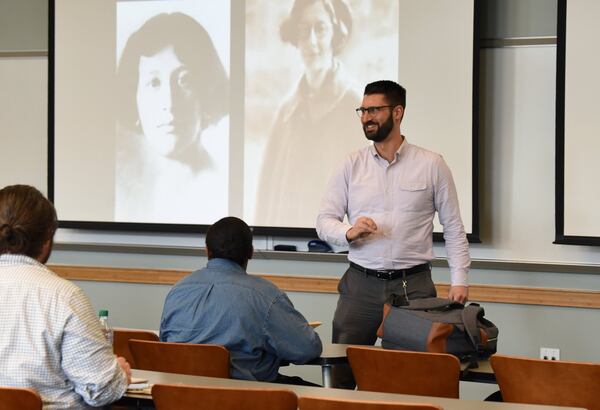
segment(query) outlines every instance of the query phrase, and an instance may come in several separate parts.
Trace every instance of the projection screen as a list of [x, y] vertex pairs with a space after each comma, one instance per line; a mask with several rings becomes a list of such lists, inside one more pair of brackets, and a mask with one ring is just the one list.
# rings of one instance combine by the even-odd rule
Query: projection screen
[[457, 186], [463, 220], [470, 239], [477, 240], [477, 90], [478, 50], [475, 0], [360, 0], [286, 1], [251, 0], [243, 1], [175, 0], [171, 1], [53, 0], [51, 6], [49, 160], [49, 193], [57, 208], [61, 227], [171, 231], [201, 231], [224, 215], [241, 217], [259, 233], [310, 236], [328, 179], [348, 154], [368, 144], [354, 109], [360, 106], [365, 83], [381, 79], [392, 79], [407, 87], [407, 105], [402, 130], [408, 141], [442, 154], [452, 171]]
[[600, 53], [596, 52], [600, 43], [600, 27], [597, 23], [597, 18], [600, 14], [600, 2], [589, 0], [566, 1], [562, 0], [559, 3], [559, 15], [557, 89], [557, 125], [556, 174], [557, 178], [556, 201], [556, 243], [587, 245], [600, 245], [600, 222], [597, 217], [600, 206], [600, 186], [597, 179], [600, 174], [600, 162], [597, 157], [600, 150], [600, 117], [598, 113], [598, 95], [600, 95]]

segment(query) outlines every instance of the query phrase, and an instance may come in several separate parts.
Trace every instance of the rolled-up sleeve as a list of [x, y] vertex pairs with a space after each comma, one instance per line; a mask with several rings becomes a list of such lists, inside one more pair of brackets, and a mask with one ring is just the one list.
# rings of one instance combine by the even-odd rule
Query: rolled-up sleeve
[[81, 290], [73, 294], [68, 303], [69, 314], [64, 329], [62, 345], [62, 369], [69, 380], [73, 385], [74, 390], [81, 396], [86, 403], [92, 406], [102, 406], [118, 400], [125, 392], [127, 388], [127, 377], [119, 365], [110, 345], [102, 333], [99, 323], [87, 298]]

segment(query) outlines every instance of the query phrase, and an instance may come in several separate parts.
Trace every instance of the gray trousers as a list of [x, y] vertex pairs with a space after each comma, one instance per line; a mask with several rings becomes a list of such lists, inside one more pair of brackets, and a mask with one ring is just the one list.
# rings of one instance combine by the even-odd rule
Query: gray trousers
[[[338, 287], [339, 297], [333, 321], [333, 329], [332, 342], [337, 343], [367, 345], [374, 345], [377, 339], [376, 332], [381, 323], [383, 315], [383, 305], [391, 294], [407, 295], [409, 300], [436, 296], [436, 290], [431, 277], [431, 270], [429, 269], [400, 278], [392, 280], [382, 280], [364, 273], [350, 266], [340, 281]], [[332, 368], [332, 387], [347, 388], [353, 389], [355, 385], [351, 370], [349, 365], [337, 365]], [[406, 287], [402, 284], [406, 280]]]

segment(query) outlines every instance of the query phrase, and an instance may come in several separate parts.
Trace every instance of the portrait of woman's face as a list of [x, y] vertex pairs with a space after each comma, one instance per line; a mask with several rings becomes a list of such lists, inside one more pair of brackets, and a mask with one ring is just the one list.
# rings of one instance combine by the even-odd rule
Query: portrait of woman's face
[[194, 81], [193, 74], [180, 60], [172, 47], [167, 47], [152, 56], [141, 56], [139, 60], [139, 71], [136, 98], [139, 120], [143, 133], [151, 145], [159, 154], [167, 156], [185, 148], [198, 136], [202, 127], [198, 100], [193, 90]]
[[297, 45], [305, 65], [310, 69], [325, 69], [331, 66], [333, 58], [333, 47], [332, 43], [334, 34], [334, 28], [330, 17], [324, 5], [321, 1], [314, 1], [302, 11], [297, 28], [298, 37]]
[[231, 12], [229, 2], [212, 2], [208, 0], [143, 0], [143, 1], [116, 1], [116, 111], [114, 219], [118, 221], [151, 223], [208, 224], [222, 217], [229, 207], [229, 169], [230, 159], [229, 110], [229, 81], [227, 69], [230, 53], [230, 24]]

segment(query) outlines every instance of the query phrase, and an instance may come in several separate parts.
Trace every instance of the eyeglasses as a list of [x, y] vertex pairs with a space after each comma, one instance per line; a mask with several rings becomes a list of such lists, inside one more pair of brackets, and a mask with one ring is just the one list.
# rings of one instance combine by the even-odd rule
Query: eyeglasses
[[299, 24], [297, 28], [299, 36], [299, 38], [309, 38], [313, 32], [315, 37], [319, 39], [325, 38], [329, 33], [333, 31], [332, 23], [318, 22], [313, 24]]
[[393, 108], [396, 106], [392, 105], [385, 105], [383, 106], [361, 107], [360, 107], [355, 110], [358, 117], [361, 118], [363, 117], [365, 113], [367, 113], [372, 116], [374, 116], [379, 113], [381, 109], [386, 108]]

